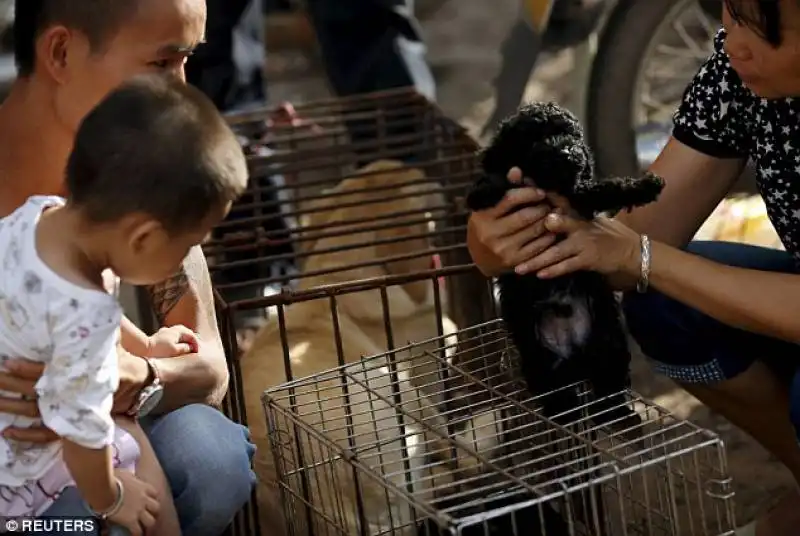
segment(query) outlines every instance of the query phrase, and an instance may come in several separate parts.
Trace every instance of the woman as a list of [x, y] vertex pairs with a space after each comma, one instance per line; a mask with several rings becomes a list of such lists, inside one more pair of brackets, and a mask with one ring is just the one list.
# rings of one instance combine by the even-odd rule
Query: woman
[[[650, 169], [665, 178], [666, 188], [657, 202], [611, 219], [601, 218], [588, 222], [574, 219], [562, 199], [548, 199], [533, 187], [511, 191], [496, 208], [471, 215], [468, 244], [474, 260], [486, 275], [496, 275], [506, 269], [552, 278], [581, 269], [604, 273], [618, 289], [628, 291], [624, 303], [630, 330], [658, 370], [750, 434], [784, 463], [800, 483], [800, 376], [797, 369], [800, 364], [800, 316], [795, 308], [800, 299], [800, 99], [800, 55], [800, 3], [796, 0], [725, 0], [723, 27], [715, 40], [715, 50], [691, 83], [674, 117], [674, 135]], [[735, 244], [689, 242], [699, 227], [729, 190], [750, 157], [756, 165], [759, 186], [771, 219], [786, 248], [786, 252]], [[794, 535], [800, 518], [800, 495], [793, 493], [754, 523], [736, 532], [743, 535]], [[511, 180], [521, 180], [518, 168], [510, 172]]]

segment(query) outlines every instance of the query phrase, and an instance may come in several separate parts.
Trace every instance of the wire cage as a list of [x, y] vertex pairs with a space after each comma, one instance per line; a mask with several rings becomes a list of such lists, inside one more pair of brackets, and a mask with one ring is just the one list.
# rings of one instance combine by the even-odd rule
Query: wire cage
[[[731, 485], [722, 441], [713, 433], [676, 418], [666, 410], [629, 392], [624, 403], [643, 417], [642, 424], [616, 431], [593, 425], [598, 406], [588, 398], [566, 424], [557, 424], [537, 412], [540, 397], [532, 397], [516, 379], [518, 358], [498, 320], [461, 330], [458, 343], [443, 337], [377, 355], [270, 389], [263, 396], [275, 465], [278, 470], [289, 535], [531, 535], [544, 536], [589, 535], [732, 535], [734, 524]], [[433, 358], [437, 375], [422, 389], [413, 382], [420, 361], [428, 368]], [[454, 364], [464, 341], [475, 342], [458, 365]], [[463, 365], [473, 360], [472, 373]]]
[[[215, 229], [204, 246], [215, 285], [227, 303], [239, 302], [291, 289], [295, 290], [392, 275], [417, 273], [433, 267], [472, 264], [465, 247], [467, 213], [462, 200], [476, 173], [475, 151], [479, 148], [460, 125], [445, 117], [433, 104], [411, 90], [402, 89], [352, 98], [325, 100], [301, 106], [296, 110], [286, 107], [231, 116], [228, 120], [240, 134], [250, 160], [251, 182], [248, 191], [234, 206], [227, 220]], [[484, 280], [473, 268], [472, 273], [454, 279], [447, 295], [463, 302], [460, 306], [445, 299], [444, 307], [458, 326], [486, 320], [494, 309]], [[407, 283], [392, 303], [431, 298], [420, 284]], [[252, 310], [235, 318], [236, 328], [260, 327], [269, 312]]]
[[[393, 534], [440, 535], [528, 534], [647, 535], [728, 534], [733, 522], [722, 444], [715, 436], [679, 420], [630, 392], [626, 402], [646, 419], [642, 425], [611, 431], [592, 425], [592, 413], [600, 410], [586, 389], [576, 385], [586, 403], [558, 425], [536, 413], [536, 403], [514, 379], [514, 357], [499, 323], [491, 283], [477, 271], [466, 249], [465, 192], [477, 177], [476, 142], [434, 105], [409, 89], [383, 93], [309, 103], [294, 110], [286, 106], [229, 117], [250, 157], [251, 184], [226, 221], [216, 228], [204, 246], [217, 293], [218, 315], [230, 363], [231, 387], [223, 408], [229, 416], [248, 425], [257, 448], [254, 464], [260, 479], [258, 497], [233, 523], [234, 534], [351, 535]], [[252, 328], [256, 333], [240, 356], [241, 333]]]
[[[217, 295], [218, 314], [230, 363], [231, 385], [223, 410], [237, 421], [248, 424], [261, 456], [269, 449], [260, 396], [264, 389], [412, 342], [453, 335], [459, 326], [475, 325], [497, 316], [490, 284], [474, 267], [465, 246], [467, 213], [462, 199], [478, 173], [475, 156], [478, 147], [461, 126], [444, 116], [432, 103], [410, 90], [403, 89], [369, 95], [315, 102], [293, 108], [286, 106], [228, 117], [247, 152], [252, 179], [245, 195], [234, 206], [229, 217], [213, 231], [204, 246]], [[251, 507], [236, 519], [235, 532], [247, 536], [259, 533], [258, 513]], [[249, 330], [256, 333], [242, 353], [242, 333]]]

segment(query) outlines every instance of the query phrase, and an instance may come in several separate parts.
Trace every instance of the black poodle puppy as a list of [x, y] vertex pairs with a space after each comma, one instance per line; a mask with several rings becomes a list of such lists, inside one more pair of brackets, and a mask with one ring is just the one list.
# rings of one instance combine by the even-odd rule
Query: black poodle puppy
[[[543, 412], [558, 422], [569, 423], [582, 417], [573, 410], [582, 404], [576, 389], [559, 389], [587, 379], [597, 400], [591, 407], [592, 419], [597, 425], [615, 424], [622, 428], [640, 421], [627, 406], [621, 392], [630, 386], [630, 353], [619, 304], [603, 276], [592, 272], [580, 272], [551, 280], [540, 280], [535, 274], [517, 275], [512, 272], [498, 277], [501, 313], [511, 337], [520, 354], [521, 367], [530, 391], [541, 398]], [[483, 174], [467, 196], [467, 205], [474, 211], [490, 208], [498, 204], [508, 190], [519, 186], [507, 180], [508, 171], [515, 165], [541, 189], [565, 197], [580, 217], [590, 219], [602, 213], [612, 213], [653, 202], [663, 189], [663, 179], [649, 172], [640, 178], [622, 177], [595, 179], [593, 160], [585, 141], [581, 126], [570, 112], [553, 103], [535, 103], [523, 107], [513, 116], [502, 122], [489, 146], [480, 153]]]

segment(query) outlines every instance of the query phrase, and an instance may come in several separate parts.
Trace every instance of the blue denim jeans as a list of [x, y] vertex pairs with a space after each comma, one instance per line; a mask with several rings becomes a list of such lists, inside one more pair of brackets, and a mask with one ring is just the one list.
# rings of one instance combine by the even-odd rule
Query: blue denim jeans
[[[764, 362], [790, 388], [791, 398], [790, 416], [800, 439], [800, 345], [740, 330], [724, 324], [700, 312], [656, 292], [652, 291], [644, 294], [628, 293], [623, 302], [628, 328], [647, 356], [652, 360], [657, 371], [680, 383], [689, 384], [712, 384], [732, 378], [744, 372], [756, 361]], [[748, 245], [709, 241], [689, 243], [687, 251], [722, 264], [756, 270], [789, 273], [800, 273], [797, 265], [789, 253]]]
[[[256, 479], [249, 463], [256, 447], [250, 443], [247, 429], [231, 421], [216, 409], [200, 404], [184, 407], [154, 419], [143, 420], [142, 425], [149, 438], [170, 483], [183, 534], [194, 536], [219, 536], [232, 520], [237, 511], [249, 500]], [[89, 517], [90, 514], [76, 489], [70, 487], [42, 517]], [[117, 527], [111, 536], [125, 536], [126, 530]], [[77, 533], [73, 531], [68, 535], [99, 536], [96, 532]], [[54, 531], [51, 536], [63, 536]]]

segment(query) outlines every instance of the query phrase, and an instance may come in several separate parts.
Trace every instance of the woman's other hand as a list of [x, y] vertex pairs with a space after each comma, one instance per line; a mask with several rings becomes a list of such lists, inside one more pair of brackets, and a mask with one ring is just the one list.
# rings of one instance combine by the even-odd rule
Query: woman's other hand
[[[23, 398], [7, 396], [0, 397], [0, 411], [27, 418], [40, 418], [35, 387], [44, 370], [44, 364], [20, 359], [8, 361], [5, 365], [6, 371], [0, 373], [0, 390], [18, 394]], [[42, 425], [24, 428], [10, 427], [3, 431], [4, 437], [21, 441], [37, 443], [48, 443], [58, 439], [56, 434]]]
[[[544, 228], [544, 220], [551, 210], [550, 204], [546, 202], [546, 196], [544, 192], [534, 187], [509, 190], [499, 204], [492, 208], [472, 213], [469, 220], [468, 233], [468, 245], [471, 256], [483, 274], [487, 276], [494, 276], [511, 269], [531, 259], [554, 243], [555, 236]], [[521, 170], [515, 167], [509, 171], [508, 180], [517, 183], [524, 183]]]
[[544, 279], [554, 278], [582, 270], [592, 271], [614, 278], [619, 278], [627, 283], [634, 282], [639, 278], [641, 266], [641, 249], [640, 235], [617, 220], [606, 217], [598, 217], [591, 221], [584, 221], [566, 213], [550, 214], [545, 218], [544, 225], [547, 231], [564, 238], [557, 243], [517, 267], [516, 272], [520, 274], [535, 274]]

